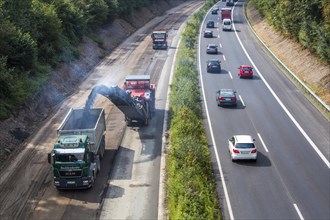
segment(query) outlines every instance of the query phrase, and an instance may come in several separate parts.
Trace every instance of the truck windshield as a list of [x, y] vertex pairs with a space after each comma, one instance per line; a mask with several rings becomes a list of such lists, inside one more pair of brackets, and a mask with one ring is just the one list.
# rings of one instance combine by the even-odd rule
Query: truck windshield
[[153, 33], [153, 36], [151, 36], [155, 39], [162, 39], [166, 38], [166, 34], [164, 33]]
[[70, 162], [83, 161], [84, 155], [83, 153], [74, 153], [72, 154], [55, 154], [55, 162]]
[[129, 89], [149, 88], [150, 82], [148, 81], [144, 81], [140, 80], [138, 81], [127, 81], [126, 84], [126, 88]]

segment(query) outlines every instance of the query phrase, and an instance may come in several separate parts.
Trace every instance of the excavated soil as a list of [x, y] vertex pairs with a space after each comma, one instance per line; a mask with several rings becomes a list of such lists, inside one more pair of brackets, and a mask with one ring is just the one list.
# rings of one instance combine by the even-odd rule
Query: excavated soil
[[[0, 122], [0, 172], [10, 159], [10, 157], [14, 157], [18, 151], [24, 147], [25, 142], [38, 126], [42, 125], [44, 120], [52, 116], [57, 107], [63, 100], [74, 92], [76, 87], [89, 75], [89, 71], [105, 57], [105, 56], [121, 43], [124, 39], [153, 18], [161, 14], [165, 11], [183, 2], [182, 1], [170, 0], [166, 1], [162, 0], [151, 6], [135, 12], [126, 20], [118, 19], [98, 33], [103, 42], [100, 46], [90, 39], [85, 37], [80, 46], [80, 59], [68, 64], [64, 64], [58, 69], [54, 71], [48, 84], [31, 100], [27, 103], [18, 111], [14, 113], [12, 117]], [[317, 90], [317, 94], [328, 104], [330, 103], [330, 69], [329, 65], [322, 64], [311, 54], [306, 50], [301, 47], [295, 42], [282, 36], [268, 25], [261, 17], [254, 8], [250, 5], [247, 10], [249, 18], [255, 30], [263, 40], [287, 66], [309, 85], [313, 88]]]

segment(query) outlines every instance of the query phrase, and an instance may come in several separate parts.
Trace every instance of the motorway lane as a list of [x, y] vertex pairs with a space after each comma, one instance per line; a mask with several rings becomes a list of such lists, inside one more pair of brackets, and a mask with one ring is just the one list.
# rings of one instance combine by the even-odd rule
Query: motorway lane
[[[214, 133], [218, 152], [225, 177], [234, 217], [235, 218], [287, 219], [288, 218], [296, 219], [300, 217], [292, 204], [296, 203], [305, 218], [329, 218], [329, 170], [300, 132], [291, 121], [266, 87], [260, 77], [256, 73], [253, 80], [239, 79], [237, 75], [237, 67], [244, 63], [251, 64], [241, 48], [234, 32], [224, 32], [220, 30], [220, 38], [217, 43], [222, 45], [221, 55], [215, 56], [222, 60], [222, 74], [210, 74], [205, 72], [206, 66], [205, 61], [213, 55], [205, 55], [204, 49], [207, 43], [214, 43], [214, 39], [202, 39], [201, 46], [201, 66], [207, 103]], [[253, 48], [249, 53], [263, 58], [257, 65], [260, 70], [267, 71], [272, 70], [271, 77], [279, 75], [275, 81], [271, 81], [272, 85], [280, 81], [279, 88], [285, 91], [290, 90], [290, 95], [297, 99], [302, 95], [269, 59], [255, 42], [246, 28], [244, 17], [241, 16], [243, 7], [236, 7], [234, 17], [236, 27], [239, 35], [245, 34], [242, 42]], [[249, 134], [256, 138], [256, 143], [259, 148], [258, 163], [242, 162], [232, 163], [229, 157], [227, 139], [233, 134]], [[234, 88], [244, 101], [246, 108], [240, 103], [237, 109], [216, 107], [215, 92], [220, 88]], [[329, 145], [329, 139], [324, 136], [316, 146]], [[321, 134], [327, 133], [327, 123], [321, 120]], [[257, 133], [260, 133], [263, 140], [267, 146], [267, 150], [263, 147]], [[208, 14], [206, 19], [217, 19], [215, 15]], [[230, 70], [233, 80], [228, 74]], [[291, 105], [294, 110], [298, 106]], [[312, 112], [314, 107], [308, 107]], [[310, 106], [309, 102], [303, 103]], [[307, 120], [307, 126], [311, 123]], [[226, 57], [225, 61], [222, 55]]]

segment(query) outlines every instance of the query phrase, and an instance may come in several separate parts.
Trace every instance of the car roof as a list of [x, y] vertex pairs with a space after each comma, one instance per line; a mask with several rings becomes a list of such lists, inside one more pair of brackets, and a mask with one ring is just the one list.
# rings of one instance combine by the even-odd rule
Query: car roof
[[235, 90], [233, 89], [220, 89], [221, 92], [235, 92]]
[[228, 18], [224, 18], [226, 19], [223, 19], [223, 21], [230, 21], [232, 20]]
[[249, 135], [236, 135], [234, 136], [235, 138], [237, 143], [252, 143], [254, 142], [252, 137]]
[[245, 65], [241, 65], [240, 67], [245, 68], [251, 68], [251, 66], [250, 65], [244, 64]]

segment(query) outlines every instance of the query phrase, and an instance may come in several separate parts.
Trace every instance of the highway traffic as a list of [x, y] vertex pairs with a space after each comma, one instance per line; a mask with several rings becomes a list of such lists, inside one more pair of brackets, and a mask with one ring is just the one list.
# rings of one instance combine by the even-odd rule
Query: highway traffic
[[[239, 219], [328, 219], [330, 214], [329, 129], [329, 123], [307, 99], [274, 62], [259, 44], [249, 28], [244, 15], [244, 2], [237, 2], [232, 9], [233, 26], [231, 31], [223, 31], [221, 26], [220, 11], [216, 14], [208, 13], [201, 27], [199, 50], [199, 70], [209, 134], [209, 141], [213, 146], [214, 159], [218, 167], [218, 177], [219, 193], [224, 210], [224, 218]], [[228, 151], [228, 139], [234, 135], [251, 135], [255, 140], [258, 152], [257, 161], [242, 161], [232, 162]], [[220, 89], [235, 89], [238, 101], [236, 107], [218, 107], [216, 99], [216, 92]], [[253, 78], [240, 79], [238, 75], [238, 67], [244, 63], [253, 66]], [[211, 59], [219, 59], [221, 63], [221, 73], [207, 73], [207, 61]], [[206, 54], [207, 44], [215, 44], [219, 47], [217, 54]], [[214, 36], [210, 38], [203, 38], [204, 30], [212, 30]], [[206, 22], [213, 19], [215, 28], [206, 28]], [[225, 7], [225, 3], [218, 2], [219, 8]]]

